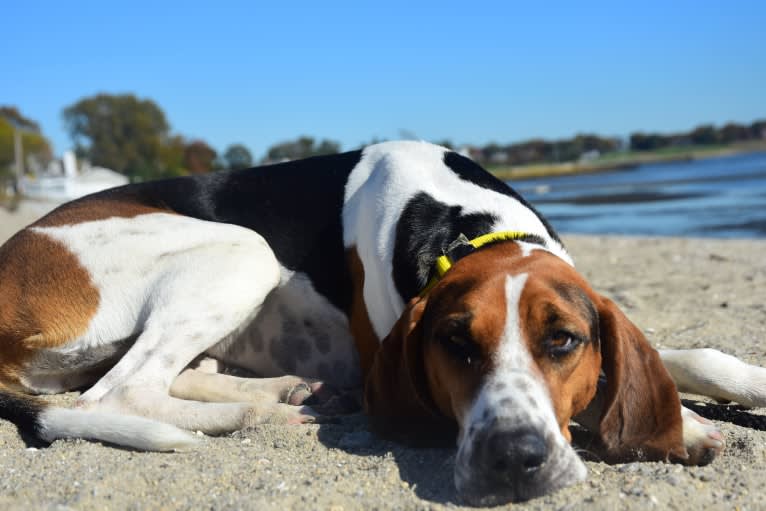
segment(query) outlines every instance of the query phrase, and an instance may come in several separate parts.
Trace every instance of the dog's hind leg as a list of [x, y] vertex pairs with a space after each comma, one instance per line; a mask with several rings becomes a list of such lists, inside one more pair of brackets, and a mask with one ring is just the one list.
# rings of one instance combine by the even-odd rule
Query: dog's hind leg
[[[250, 402], [208, 403], [189, 401], [171, 397], [169, 393], [173, 380], [191, 361], [213, 345], [237, 335], [256, 316], [269, 292], [280, 283], [280, 268], [270, 248], [259, 235], [242, 230], [234, 240], [222, 241], [188, 247], [162, 255], [161, 267], [148, 293], [147, 305], [148, 315], [138, 339], [116, 365], [93, 387], [83, 394], [81, 403], [84, 407], [137, 415], [212, 434], [235, 430], [253, 423], [274, 420], [289, 422], [306, 422], [316, 415], [309, 408], [258, 404]], [[210, 224], [211, 232], [218, 229], [217, 224]]]
[[269, 378], [245, 378], [224, 374], [212, 373], [195, 369], [186, 369], [174, 381], [170, 390], [171, 396], [191, 400], [213, 402], [249, 402], [262, 406], [279, 405], [274, 409], [282, 409], [281, 403], [294, 406], [309, 405], [315, 411], [325, 415], [336, 415], [357, 412], [361, 407], [359, 401], [351, 390], [340, 391], [316, 379], [293, 376], [285, 376]]
[[[139, 326], [140, 332], [135, 342], [114, 367], [81, 397], [83, 403], [96, 401], [113, 389], [126, 384], [142, 384], [146, 382], [168, 389], [174, 378], [197, 356], [214, 345], [238, 334], [258, 313], [267, 295], [280, 283], [280, 267], [271, 249], [263, 239], [253, 232], [241, 229], [223, 239], [219, 232], [218, 239], [209, 243], [182, 247], [159, 255], [151, 263], [157, 268], [152, 270], [151, 283], [142, 283], [144, 320]], [[208, 224], [212, 234], [221, 229], [217, 224]]]
[[182, 399], [212, 402], [248, 402], [281, 403], [300, 405], [309, 397], [315, 393], [322, 393], [324, 385], [319, 380], [294, 376], [285, 376], [269, 378], [245, 378], [224, 374], [212, 373], [195, 369], [186, 369], [175, 379], [170, 389], [171, 395]]
[[95, 409], [99, 411], [136, 415], [171, 424], [184, 429], [203, 432], [210, 435], [225, 434], [258, 424], [267, 423], [294, 424], [313, 422], [319, 415], [308, 406], [293, 406], [281, 403], [251, 402], [206, 402], [186, 400], [170, 396], [167, 392], [148, 387], [130, 385], [115, 389], [102, 399]]
[[766, 368], [750, 365], [730, 355], [710, 348], [706, 349], [658, 350], [664, 365], [671, 375], [680, 392], [686, 392], [710, 397], [722, 401], [733, 401], [748, 407], [766, 407]]

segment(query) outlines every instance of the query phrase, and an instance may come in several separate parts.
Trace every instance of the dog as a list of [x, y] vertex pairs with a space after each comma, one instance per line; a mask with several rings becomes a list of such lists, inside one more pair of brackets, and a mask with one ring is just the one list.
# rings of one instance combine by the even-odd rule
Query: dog
[[[166, 451], [191, 447], [197, 440], [187, 430], [219, 435], [264, 422], [297, 423], [314, 421], [337, 396], [331, 389], [364, 388], [364, 406], [373, 429], [384, 436], [415, 444], [458, 441], [454, 478], [459, 495], [469, 503], [486, 505], [529, 499], [586, 479], [586, 468], [571, 446], [570, 419], [595, 432], [610, 459], [668, 460], [694, 464], [709, 462], [725, 445], [715, 426], [681, 406], [676, 387], [757, 406], [764, 404], [764, 371], [714, 350], [656, 352], [614, 303], [595, 292], [575, 270], [571, 259], [551, 225], [515, 191], [463, 155], [423, 142], [386, 142], [360, 150], [249, 169], [126, 185], [67, 203], [16, 234], [0, 248], [0, 416], [45, 441], [76, 436], [140, 449]], [[49, 394], [85, 388], [73, 410], [54, 407], [32, 394]], [[232, 376], [225, 368], [237, 368], [259, 378]]]

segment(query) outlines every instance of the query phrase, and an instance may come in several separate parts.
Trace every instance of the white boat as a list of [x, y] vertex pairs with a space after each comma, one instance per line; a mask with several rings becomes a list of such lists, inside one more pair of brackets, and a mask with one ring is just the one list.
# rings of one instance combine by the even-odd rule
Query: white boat
[[127, 177], [112, 170], [101, 167], [91, 166], [85, 161], [78, 171], [75, 155], [70, 150], [64, 153], [62, 162], [54, 161], [42, 172], [22, 176], [19, 181], [19, 191], [27, 198], [59, 202], [64, 202], [112, 187], [128, 184], [129, 181]]

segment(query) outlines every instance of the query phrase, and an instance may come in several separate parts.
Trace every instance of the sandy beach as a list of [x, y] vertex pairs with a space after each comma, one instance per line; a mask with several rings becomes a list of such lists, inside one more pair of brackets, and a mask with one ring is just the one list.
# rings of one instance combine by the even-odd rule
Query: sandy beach
[[[282, 427], [268, 425], [218, 438], [203, 438], [199, 447], [187, 452], [167, 454], [133, 452], [84, 441], [58, 441], [48, 447], [26, 443], [11, 424], [0, 420], [0, 508], [5, 509], [450, 509], [460, 508], [451, 483], [455, 449], [411, 449], [380, 440], [368, 433], [364, 415], [353, 415], [328, 424]], [[579, 268], [597, 290], [614, 299], [657, 347], [715, 347], [750, 362], [766, 365], [766, 241], [592, 236], [565, 236], [565, 241]], [[520, 505], [514, 509], [766, 509], [766, 409], [746, 410], [738, 406], [717, 404], [689, 395], [682, 396], [688, 406], [716, 421], [726, 436], [727, 448], [719, 458], [705, 468], [659, 463], [608, 464], [588, 460], [589, 477], [586, 482]], [[0, 242], [45, 211], [23, 205], [14, 215], [0, 208]], [[71, 403], [75, 394], [52, 397], [58, 403]]]

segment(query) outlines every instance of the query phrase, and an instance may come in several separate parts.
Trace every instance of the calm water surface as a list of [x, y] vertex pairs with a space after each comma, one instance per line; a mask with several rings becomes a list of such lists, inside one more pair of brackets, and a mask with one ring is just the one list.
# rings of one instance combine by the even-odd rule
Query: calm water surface
[[686, 162], [644, 165], [631, 169], [585, 175], [513, 181], [509, 183], [539, 209], [559, 232], [721, 237], [733, 237], [766, 238], [766, 152]]

